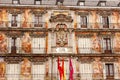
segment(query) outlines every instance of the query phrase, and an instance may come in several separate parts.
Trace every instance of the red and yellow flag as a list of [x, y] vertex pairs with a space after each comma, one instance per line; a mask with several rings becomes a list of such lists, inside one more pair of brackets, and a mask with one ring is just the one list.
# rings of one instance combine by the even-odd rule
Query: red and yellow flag
[[60, 80], [66, 80], [65, 72], [64, 63], [64, 57], [62, 60], [62, 64], [61, 64], [58, 56], [58, 67], [60, 78]]

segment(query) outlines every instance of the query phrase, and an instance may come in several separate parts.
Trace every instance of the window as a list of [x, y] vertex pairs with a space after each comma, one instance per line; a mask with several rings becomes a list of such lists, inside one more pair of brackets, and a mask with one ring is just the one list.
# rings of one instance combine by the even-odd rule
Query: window
[[81, 28], [87, 28], [87, 16], [81, 16]]
[[42, 22], [42, 16], [40, 15], [35, 15], [35, 22], [34, 27], [43, 27]]
[[104, 38], [103, 49], [104, 47], [105, 53], [111, 53], [111, 39], [109, 38]]
[[118, 4], [119, 8], [120, 6], [120, 1]]
[[109, 20], [108, 16], [102, 16], [102, 20], [103, 28], [109, 28]]
[[19, 0], [12, 0], [12, 3], [15, 4], [19, 4], [20, 3]]
[[110, 64], [105, 64], [106, 73], [106, 77], [109, 78], [114, 77], [114, 65], [111, 63], [112, 64], [108, 63]]
[[12, 27], [17, 27], [17, 15], [12, 15], [12, 19], [11, 24]]
[[59, 1], [62, 6], [64, 1], [65, 0], [56, 0], [56, 4], [57, 6]]
[[91, 52], [91, 39], [86, 37], [79, 37], [78, 42], [78, 46], [79, 50], [78, 50], [80, 54], [90, 54]]
[[85, 6], [85, 1], [80, 1], [76, 4], [80, 6]]
[[16, 37], [12, 37], [11, 44], [11, 53], [16, 53]]
[[37, 5], [42, 4], [42, 0], [35, 0], [35, 4]]
[[46, 52], [45, 51], [45, 38], [33, 38], [32, 41], [32, 47], [33, 51], [32, 49], [34, 55], [34, 53], [38, 54]]
[[99, 1], [98, 4], [98, 6], [106, 6], [106, 1]]

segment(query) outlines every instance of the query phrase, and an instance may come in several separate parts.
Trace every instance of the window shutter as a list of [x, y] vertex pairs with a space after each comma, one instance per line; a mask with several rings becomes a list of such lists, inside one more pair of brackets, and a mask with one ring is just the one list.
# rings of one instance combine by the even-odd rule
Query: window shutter
[[17, 19], [17, 27], [22, 27], [20, 26], [21, 22], [21, 16], [22, 15], [18, 14]]
[[45, 65], [43, 64], [38, 64], [40, 63], [36, 64], [32, 64], [32, 69], [33, 79], [35, 80], [39, 80], [37, 79], [41, 80], [44, 80], [45, 70]]
[[19, 80], [20, 67], [20, 65], [18, 64], [7, 64], [7, 68], [6, 72], [7, 76], [7, 80]]
[[12, 15], [13, 14], [8, 14], [8, 18], [9, 22], [8, 27], [11, 27]]

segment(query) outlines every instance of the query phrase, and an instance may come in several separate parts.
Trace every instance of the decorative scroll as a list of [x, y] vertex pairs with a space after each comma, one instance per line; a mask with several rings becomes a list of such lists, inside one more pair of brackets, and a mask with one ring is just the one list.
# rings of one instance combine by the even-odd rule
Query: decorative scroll
[[119, 12], [113, 12], [113, 22], [114, 24], [113, 23], [114, 28], [119, 28]]
[[103, 77], [103, 70], [102, 61], [101, 63], [100, 58], [95, 58], [95, 61], [93, 61], [93, 78], [96, 79], [102, 79]]
[[114, 42], [114, 51], [116, 52], [120, 52], [120, 33], [115, 33]]
[[98, 17], [96, 11], [92, 11], [91, 14], [92, 12], [92, 17], [93, 21], [92, 19], [93, 22], [92, 27], [95, 28], [99, 28], [98, 21], [97, 23]]
[[56, 44], [59, 46], [66, 46], [68, 43], [67, 28], [68, 27], [64, 24], [57, 24], [56, 29], [57, 30], [56, 35]]
[[2, 58], [0, 61], [0, 80], [6, 80], [5, 74], [6, 70], [6, 64], [3, 60]]
[[24, 80], [31, 80], [31, 62], [26, 58], [25, 57], [21, 64], [21, 79]]
[[25, 12], [23, 14], [23, 18], [22, 23], [23, 21], [22, 26], [22, 27], [27, 28], [31, 27], [32, 26], [31, 21], [32, 23], [32, 16], [29, 9], [25, 10]]
[[0, 53], [7, 53], [7, 40], [6, 36], [2, 33], [0, 33]]
[[22, 50], [26, 53], [30, 53], [31, 51], [31, 46], [32, 48], [31, 43], [31, 39], [29, 35], [29, 33], [25, 33], [22, 39]]
[[101, 52], [101, 49], [100, 40], [95, 32], [92, 38], [92, 49], [97, 52]]

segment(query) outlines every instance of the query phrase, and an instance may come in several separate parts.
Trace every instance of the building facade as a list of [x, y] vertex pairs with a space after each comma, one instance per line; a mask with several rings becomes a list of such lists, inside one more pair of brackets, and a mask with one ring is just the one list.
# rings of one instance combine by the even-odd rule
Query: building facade
[[69, 80], [69, 72], [70, 74], [69, 65], [69, 59], [71, 59], [73, 66], [74, 72], [73, 76], [74, 80], [120, 80], [120, 10], [120, 5], [119, 1], [112, 0], [114, 1], [109, 1], [101, 0], [103, 1], [91, 0], [0, 0], [0, 80], [60, 80], [58, 68], [58, 56], [61, 63], [64, 58], [64, 69], [66, 77], [66, 80]]

